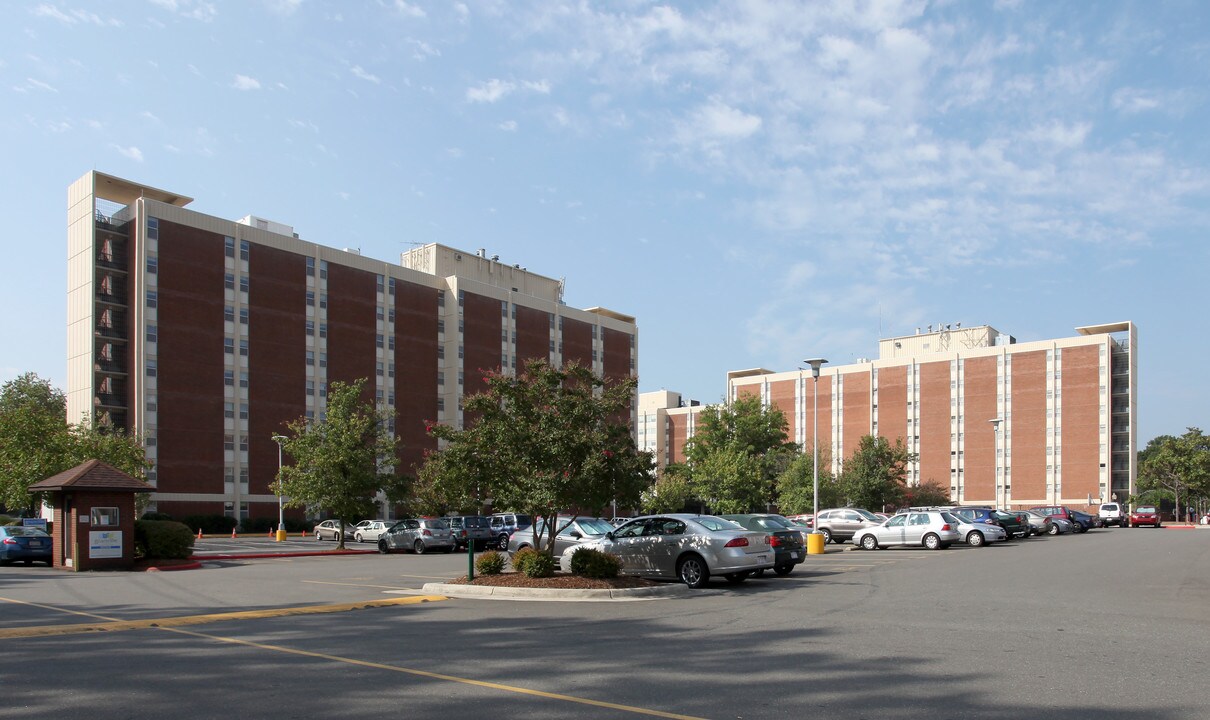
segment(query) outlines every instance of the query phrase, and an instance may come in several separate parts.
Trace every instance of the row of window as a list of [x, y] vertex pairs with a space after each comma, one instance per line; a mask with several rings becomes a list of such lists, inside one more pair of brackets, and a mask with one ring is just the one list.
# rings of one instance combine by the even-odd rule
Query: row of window
[[[226, 257], [235, 258], [235, 241], [233, 237], [225, 236], [224, 243], [225, 248], [224, 252]], [[249, 259], [249, 255], [250, 247], [249, 242], [245, 240], [241, 240], [239, 244], [239, 258], [245, 261]]]

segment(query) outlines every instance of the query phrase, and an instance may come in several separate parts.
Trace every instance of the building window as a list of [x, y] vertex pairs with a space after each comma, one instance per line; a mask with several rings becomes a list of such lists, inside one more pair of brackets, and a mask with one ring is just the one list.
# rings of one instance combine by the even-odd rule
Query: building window
[[377, 334], [375, 343], [377, 348], [384, 348], [384, 335], [380, 334]]
[[230, 370], [224, 370], [224, 385], [234, 387], [234, 371]]
[[239, 288], [241, 292], [246, 293], [249, 291], [249, 280], [248, 276], [241, 275], [239, 281]]
[[239, 345], [240, 347], [240, 355], [246, 357], [249, 355], [249, 347], [247, 339], [240, 339]]
[[240, 388], [247, 388], [249, 384], [249, 377], [247, 372], [240, 372]]
[[321, 323], [319, 327], [319, 335], [322, 339], [327, 337], [328, 325], [325, 323]]
[[[249, 472], [247, 467], [241, 467], [239, 471], [240, 482], [246, 492], [249, 482]], [[247, 503], [241, 503], [241, 515], [245, 518], [247, 515]]]
[[389, 278], [388, 282], [389, 294], [394, 296], [396, 288], [396, 282], [395, 278]]
[[241, 452], [247, 452], [249, 448], [248, 441], [248, 437], [245, 435], [241, 435], [239, 438], [239, 448]]
[[158, 301], [158, 296], [156, 291], [146, 291], [146, 306], [149, 308], [156, 308]]
[[148, 257], [146, 265], [148, 275], [149, 274], [158, 274], [158, 261], [156, 257]]
[[245, 403], [240, 403], [240, 419], [248, 419], [249, 406]]
[[325, 310], [328, 306], [328, 296], [325, 292], [320, 295], [320, 308]]
[[241, 307], [239, 312], [240, 318], [240, 323], [245, 325], [249, 325], [249, 309], [246, 307]]
[[226, 434], [224, 437], [224, 451], [234, 451], [234, 435]]
[[376, 362], [376, 376], [384, 376], [384, 363], [379, 361], [380, 362]]
[[394, 351], [396, 346], [395, 338], [392, 334], [388, 339], [388, 349]]
[[309, 366], [313, 366], [315, 362], [315, 356], [314, 351], [307, 350], [309, 351], [305, 351], [305, 364]]
[[234, 418], [234, 404], [229, 402], [224, 403], [224, 417], [230, 419]]
[[438, 319], [437, 324], [437, 330], [439, 334], [445, 333], [445, 323], [443, 319]]
[[[148, 412], [157, 412], [157, 399], [155, 395], [149, 395], [146, 402], [146, 408]], [[1102, 451], [1104, 447], [1102, 444]]]
[[315, 304], [315, 293], [312, 291], [306, 291], [306, 305], [312, 308]]
[[327, 356], [325, 352], [320, 352], [320, 360], [319, 365], [322, 369], [327, 367]]
[[326, 260], [321, 260], [320, 265], [320, 279], [327, 279], [328, 275], [328, 271], [329, 265]]
[[438, 301], [437, 303], [438, 307], [445, 307], [445, 290], [438, 290], [438, 294], [437, 297]]
[[458, 349], [458, 358], [463, 360], [464, 356], [464, 346], [459, 344]]
[[157, 361], [154, 359], [148, 359], [146, 362], [146, 375], [154, 378], [157, 374]]
[[392, 362], [388, 364], [388, 377], [393, 378], [395, 377], [395, 364]]
[[464, 307], [465, 292], [462, 290], [458, 290], [458, 303], [459, 307]]
[[464, 384], [464, 372], [459, 370], [458, 375], [458, 385], [461, 386]]
[[383, 293], [385, 288], [385, 279], [383, 275], [380, 274], [376, 276], [376, 291], [379, 293]]
[[235, 258], [235, 241], [233, 237], [224, 237], [224, 253], [226, 257]]
[[437, 358], [440, 360], [445, 358], [445, 350], [444, 345], [439, 345], [437, 348]]
[[327, 396], [327, 386], [326, 382], [320, 382], [318, 388], [319, 386], [319, 394], [322, 398]]
[[245, 261], [249, 259], [250, 246], [247, 240], [241, 240], [240, 245], [240, 259]]
[[396, 310], [392, 307], [388, 309], [388, 321], [391, 323], [395, 323], [396, 317]]
[[385, 309], [381, 306], [376, 306], [376, 320], [381, 321], [385, 319]]
[[158, 333], [156, 325], [146, 325], [146, 342], [153, 343], [158, 341]]
[[147, 217], [147, 238], [153, 240], [158, 240], [158, 219], [153, 217]]
[[233, 306], [224, 306], [224, 320], [230, 322], [234, 322], [235, 314]]
[[223, 342], [224, 350], [225, 354], [234, 354], [234, 338], [224, 338]]
[[314, 336], [315, 328], [314, 321], [310, 320], [305, 320], [305, 334], [308, 336]]
[[443, 412], [445, 408], [444, 405], [444, 399], [439, 397], [437, 400], [437, 408], [439, 412]]
[[310, 380], [305, 380], [305, 394], [308, 396], [314, 396], [315, 392], [315, 386], [314, 381]]
[[389, 391], [387, 399], [388, 405], [394, 406], [395, 402], [395, 395], [394, 391]]
[[305, 259], [306, 269], [306, 276], [315, 276], [315, 259], [312, 257], [308, 257]]
[[230, 273], [224, 273], [224, 287], [227, 289], [234, 289], [235, 285], [235, 278], [234, 274]]
[[508, 305], [507, 301], [501, 301], [501, 305], [502, 317], [508, 317]]
[[437, 376], [437, 384], [440, 386], [444, 386], [445, 382], [444, 371], [438, 371]]

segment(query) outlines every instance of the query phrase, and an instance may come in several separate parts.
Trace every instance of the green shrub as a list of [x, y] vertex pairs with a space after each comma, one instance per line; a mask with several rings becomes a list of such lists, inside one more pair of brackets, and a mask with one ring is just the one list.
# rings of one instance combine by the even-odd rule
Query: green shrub
[[135, 522], [135, 545], [136, 555], [152, 559], [185, 559], [192, 555], [194, 536], [189, 527], [182, 523], [173, 521], [139, 520]]
[[551, 555], [541, 552], [535, 551], [533, 556], [529, 557], [525, 562], [522, 572], [527, 576], [531, 578], [543, 578], [550, 577], [554, 574], [556, 567], [556, 563], [554, 559]]
[[533, 558], [540, 554], [538, 551], [531, 547], [525, 547], [511, 554], [511, 564], [514, 571], [528, 574], [526, 568]]
[[585, 577], [600, 579], [617, 577], [622, 567], [622, 560], [615, 555], [591, 548], [581, 548], [572, 555], [570, 562], [571, 573]]
[[234, 518], [223, 515], [191, 515], [186, 517], [181, 521], [196, 534], [199, 529], [205, 534], [222, 535], [229, 535], [239, 522]]
[[493, 550], [482, 553], [475, 559], [475, 568], [477, 573], [481, 575], [499, 575], [503, 570], [506, 562], [504, 554]]

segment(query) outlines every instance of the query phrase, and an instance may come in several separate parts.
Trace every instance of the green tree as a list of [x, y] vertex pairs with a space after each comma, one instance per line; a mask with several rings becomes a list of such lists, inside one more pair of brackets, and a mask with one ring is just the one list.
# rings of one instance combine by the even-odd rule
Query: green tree
[[[599, 515], [613, 501], [629, 506], [638, 504], [640, 493], [652, 483], [651, 453], [637, 451], [628, 423], [636, 382], [632, 379], [609, 382], [574, 362], [559, 370], [542, 360], [530, 360], [520, 375], [490, 374], [484, 379], [488, 389], [464, 399], [467, 427], [460, 430], [444, 424], [432, 425], [429, 432], [443, 443], [443, 448], [429, 456], [420, 474], [423, 497], [449, 503], [477, 502], [478, 498], [491, 498], [494, 505], [545, 519], [544, 528], [555, 527], [558, 513], [573, 509]], [[552, 532], [535, 536], [535, 545], [549, 554], [553, 548]]]
[[1139, 454], [1137, 485], [1140, 497], [1148, 493], [1173, 500], [1178, 519], [1185, 511], [1185, 507], [1199, 502], [1203, 504], [1210, 495], [1210, 436], [1202, 433], [1199, 428], [1189, 427], [1183, 435], [1178, 436], [1164, 435], [1153, 438]]
[[[779, 477], [777, 484], [777, 502], [780, 512], [785, 515], [811, 513], [814, 509], [814, 458], [812, 452], [808, 449], [794, 458]], [[821, 449], [819, 461], [820, 471], [819, 487], [820, 491], [820, 509], [844, 505], [844, 495], [836, 479], [828, 468], [831, 466], [830, 453], [827, 449]]]
[[914, 486], [906, 486], [903, 501], [904, 505], [916, 507], [948, 505], [951, 501], [949, 489], [936, 480], [931, 479]]
[[[757, 397], [748, 396], [728, 404], [707, 406], [699, 413], [694, 436], [684, 445], [694, 493], [709, 504], [714, 512], [743, 512], [763, 509], [777, 498], [777, 479], [789, 465], [798, 449], [796, 444], [788, 440], [786, 419], [780, 409], [774, 406], [765, 407]], [[718, 477], [711, 477], [711, 473], [723, 473]]]
[[75, 425], [67, 423], [65, 395], [61, 391], [34, 373], [26, 373], [0, 386], [0, 503], [9, 508], [29, 508], [34, 500], [28, 491], [29, 485], [92, 459], [101, 460], [138, 479], [144, 479], [150, 464], [146, 459], [142, 439], [134, 434], [87, 420]]
[[900, 506], [905, 496], [907, 468], [909, 463], [915, 461], [917, 455], [908, 451], [900, 438], [892, 445], [886, 438], [867, 435], [861, 438], [858, 449], [844, 462], [840, 480], [840, 485], [849, 504], [873, 510], [881, 510]]
[[693, 491], [689, 470], [683, 463], [674, 463], [666, 466], [654, 483], [642, 492], [641, 505], [646, 513], [655, 514], [681, 511], [692, 497]]
[[[294, 507], [308, 507], [330, 511], [344, 526], [357, 518], [374, 514], [376, 496], [380, 490], [386, 493], [388, 501], [401, 499], [406, 489], [406, 480], [394, 472], [396, 439], [388, 431], [389, 412], [378, 410], [372, 403], [361, 399], [366, 382], [364, 378], [351, 383], [333, 382], [328, 388], [326, 417], [318, 422], [302, 418], [288, 424], [289, 431], [281, 443], [283, 451], [294, 460], [294, 464], [284, 466], [272, 490], [289, 498], [287, 505]], [[345, 538], [342, 532], [338, 546], [343, 549]]]

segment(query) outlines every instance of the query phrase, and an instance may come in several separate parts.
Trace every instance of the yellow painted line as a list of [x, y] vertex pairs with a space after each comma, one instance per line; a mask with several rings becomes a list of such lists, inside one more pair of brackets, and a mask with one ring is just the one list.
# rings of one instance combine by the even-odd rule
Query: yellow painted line
[[33, 602], [7, 598], [0, 597], [0, 601], [16, 604], [20, 604], [75, 615], [108, 621], [117, 621], [119, 619], [86, 612], [79, 611]]
[[[123, 621], [104, 617], [110, 622], [98, 623], [87, 623], [0, 629], [0, 640], [7, 639], [132, 630], [152, 628], [164, 629], [218, 622], [340, 612], [371, 608], [439, 601], [449, 599], [443, 596], [409, 596], [404, 597], [358, 602], [324, 605], [279, 608], [188, 616]], [[61, 611], [87, 615], [67, 610]], [[51, 609], [60, 609], [39, 605]]]
[[378, 663], [340, 656], [273, 645], [174, 628], [164, 627], [165, 631], [277, 652], [411, 675], [506, 692], [628, 712], [635, 714], [680, 720], [704, 720], [697, 717], [555, 693], [515, 686]]

